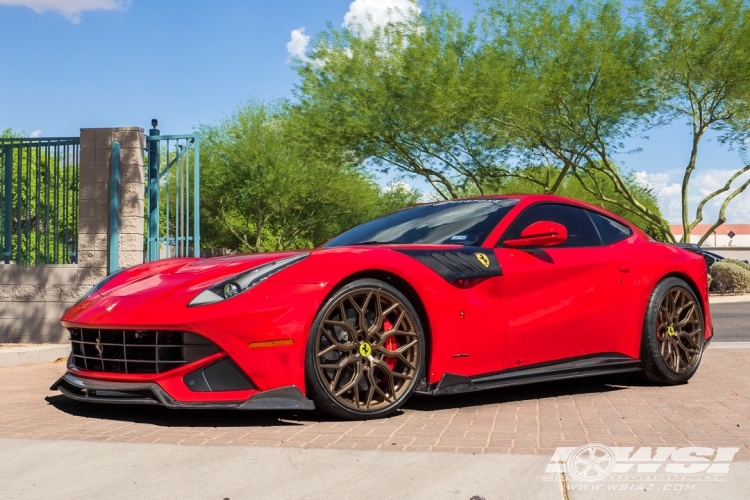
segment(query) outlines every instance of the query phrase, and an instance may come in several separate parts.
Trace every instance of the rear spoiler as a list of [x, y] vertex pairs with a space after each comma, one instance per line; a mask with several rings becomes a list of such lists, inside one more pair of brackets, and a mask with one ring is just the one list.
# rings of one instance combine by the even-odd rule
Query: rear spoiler
[[677, 246], [678, 247], [696, 254], [702, 255], [703, 253], [702, 249], [699, 245], [695, 244], [687, 243], [672, 243], [673, 246]]

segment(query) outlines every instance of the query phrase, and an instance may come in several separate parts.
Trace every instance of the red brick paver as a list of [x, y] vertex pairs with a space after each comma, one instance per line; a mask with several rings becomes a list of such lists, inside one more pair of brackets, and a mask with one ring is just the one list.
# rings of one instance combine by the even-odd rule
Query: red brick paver
[[651, 387], [623, 377], [604, 377], [534, 385], [444, 397], [414, 397], [400, 415], [381, 420], [357, 422], [336, 421], [312, 412], [253, 412], [202, 410], [170, 410], [159, 407], [107, 405], [78, 403], [47, 389], [64, 370], [62, 363], [0, 369], [0, 438], [62, 439], [128, 442], [152, 442], [200, 445], [242, 445], [360, 449], [447, 451], [474, 453], [505, 453], [550, 454], [557, 446], [577, 446], [591, 441], [612, 446], [672, 446], [741, 447], [736, 459], [750, 460], [750, 349], [708, 349], [698, 371], [689, 384], [675, 387]]

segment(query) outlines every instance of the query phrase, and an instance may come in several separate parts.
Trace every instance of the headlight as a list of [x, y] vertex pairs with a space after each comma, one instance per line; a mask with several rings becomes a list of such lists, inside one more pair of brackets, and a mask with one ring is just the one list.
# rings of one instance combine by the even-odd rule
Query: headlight
[[126, 269], [119, 269], [105, 278], [99, 282], [92, 288], [82, 297], [78, 301], [76, 304], [77, 305], [84, 301], [84, 300], [88, 298], [99, 290], [112, 279]]
[[236, 296], [253, 287], [274, 274], [291, 265], [307, 257], [310, 253], [305, 253], [267, 263], [238, 275], [224, 281], [202, 292], [193, 299], [188, 305], [195, 306], [210, 304], [222, 301]]

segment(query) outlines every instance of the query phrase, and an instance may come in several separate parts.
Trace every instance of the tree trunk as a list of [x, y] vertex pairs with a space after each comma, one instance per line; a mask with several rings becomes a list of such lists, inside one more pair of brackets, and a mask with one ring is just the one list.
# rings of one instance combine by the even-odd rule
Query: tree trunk
[[694, 135], [690, 157], [683, 177], [681, 194], [682, 198], [682, 220], [683, 230], [682, 243], [689, 243], [691, 230], [689, 218], [689, 211], [688, 188], [690, 178], [692, 173], [696, 169], [696, 165], [699, 143], [705, 130], [702, 125]]

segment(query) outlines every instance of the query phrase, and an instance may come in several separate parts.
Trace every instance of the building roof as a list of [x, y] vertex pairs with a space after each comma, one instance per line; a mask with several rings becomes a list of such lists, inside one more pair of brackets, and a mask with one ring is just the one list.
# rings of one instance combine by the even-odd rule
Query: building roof
[[[737, 235], [750, 235], [750, 224], [727, 224], [725, 223], [717, 228], [715, 232], [719, 235], [726, 235], [731, 231]], [[703, 235], [709, 230], [712, 224], [699, 224], [691, 231], [691, 235]], [[670, 229], [673, 235], [682, 235], [684, 231], [681, 224], [671, 224]]]

